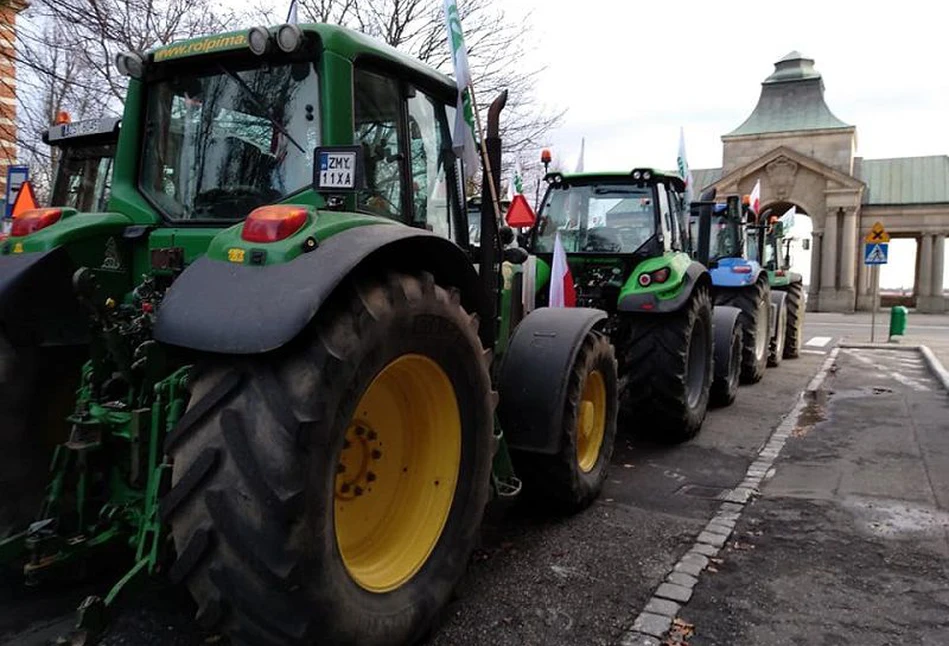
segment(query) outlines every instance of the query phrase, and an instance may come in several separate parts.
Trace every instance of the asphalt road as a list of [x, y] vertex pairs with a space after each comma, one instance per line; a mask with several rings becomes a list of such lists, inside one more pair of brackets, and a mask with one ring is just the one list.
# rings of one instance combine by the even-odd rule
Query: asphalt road
[[[768, 372], [759, 384], [742, 387], [732, 407], [710, 411], [700, 436], [674, 448], [637, 441], [629, 429], [622, 429], [604, 493], [588, 510], [570, 517], [552, 517], [536, 511], [529, 502], [492, 506], [485, 522], [482, 545], [429, 643], [433, 645], [502, 644], [614, 644], [622, 636], [674, 563], [686, 552], [727, 491], [741, 481], [755, 454], [794, 404], [836, 339]], [[158, 583], [128, 597], [121, 605], [103, 644], [194, 646], [214, 637], [201, 633], [190, 619], [193, 610], [185, 592]], [[63, 586], [25, 590], [9, 578], [0, 589], [0, 644], [42, 645], [71, 622], [69, 611], [90, 591], [107, 592], [108, 578], [81, 587]], [[805, 339], [827, 335], [808, 321]]]

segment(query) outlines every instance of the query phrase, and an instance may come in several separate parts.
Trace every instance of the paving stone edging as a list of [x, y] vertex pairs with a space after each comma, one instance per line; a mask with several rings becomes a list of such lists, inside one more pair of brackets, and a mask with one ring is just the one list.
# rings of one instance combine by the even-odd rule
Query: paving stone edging
[[619, 646], [660, 646], [661, 640], [670, 629], [681, 608], [691, 599], [693, 590], [701, 573], [727, 542], [747, 502], [755, 495], [762, 480], [769, 476], [773, 464], [794, 428], [803, 410], [816, 396], [838, 355], [839, 349], [834, 347], [793, 408], [784, 417], [748, 469], [743, 481], [729, 492], [718, 510], [698, 536], [692, 547], [675, 565], [655, 591], [643, 610], [634, 620], [630, 629], [620, 637]]
[[935, 377], [941, 384], [945, 390], [949, 393], [949, 370], [947, 370], [928, 346], [920, 344], [916, 345], [902, 345], [882, 344], [860, 343], [840, 343], [839, 348], [856, 349], [875, 349], [896, 350], [915, 351], [920, 353], [928, 367]]

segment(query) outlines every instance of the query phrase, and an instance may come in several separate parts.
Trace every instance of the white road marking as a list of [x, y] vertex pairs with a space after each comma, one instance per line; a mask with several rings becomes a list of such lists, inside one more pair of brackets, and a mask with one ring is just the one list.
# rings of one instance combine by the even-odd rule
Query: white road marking
[[803, 349], [799, 351], [803, 354], [819, 355], [823, 355], [827, 354], [827, 351], [813, 350], [805, 349]]
[[915, 379], [906, 376], [898, 372], [893, 371], [888, 367], [875, 362], [866, 357], [861, 355], [857, 350], [847, 348], [846, 353], [862, 363], [875, 369], [884, 375], [889, 377], [919, 392], [929, 392], [932, 390], [923, 383]]
[[813, 337], [805, 343], [806, 346], [821, 347], [825, 347], [832, 339], [832, 337], [822, 336]]

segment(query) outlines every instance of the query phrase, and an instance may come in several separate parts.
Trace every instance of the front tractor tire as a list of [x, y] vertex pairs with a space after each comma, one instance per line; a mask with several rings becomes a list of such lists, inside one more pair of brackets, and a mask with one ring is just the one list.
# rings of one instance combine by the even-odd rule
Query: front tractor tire
[[724, 288], [716, 291], [715, 306], [724, 305], [737, 307], [740, 311], [739, 322], [742, 329], [743, 341], [741, 372], [741, 382], [747, 384], [757, 383], [764, 375], [768, 361], [771, 335], [770, 330], [770, 312], [771, 308], [770, 287], [766, 279], [761, 278], [751, 286], [740, 288]]
[[693, 289], [691, 297], [682, 309], [674, 313], [637, 315], [629, 316], [626, 330], [620, 367], [623, 386], [621, 394], [621, 418], [626, 424], [659, 441], [675, 443], [691, 439], [699, 432], [707, 412], [713, 375], [712, 303], [708, 288], [700, 284]]
[[585, 338], [569, 374], [567, 388], [564, 394], [560, 450], [552, 455], [524, 452], [513, 452], [515, 470], [524, 484], [525, 491], [537, 501], [563, 512], [572, 513], [585, 508], [599, 495], [606, 477], [613, 452], [617, 423], [617, 364], [613, 347], [605, 335], [597, 331], [590, 331]]
[[805, 312], [805, 307], [803, 283], [799, 281], [790, 284], [786, 290], [787, 296], [786, 300], [787, 312], [786, 336], [783, 356], [787, 359], [799, 358], [803, 342], [803, 328]]
[[491, 388], [488, 360], [477, 335], [477, 317], [466, 314], [458, 294], [435, 284], [431, 276], [392, 274], [380, 280], [366, 280], [341, 288], [321, 310], [313, 324], [290, 347], [253, 359], [220, 359], [198, 373], [189, 407], [165, 448], [174, 460], [172, 487], [162, 503], [162, 516], [170, 522], [178, 557], [170, 578], [185, 581], [197, 602], [200, 622], [228, 634], [234, 644], [394, 644], [414, 642], [427, 631], [465, 570], [489, 496], [493, 444], [492, 425], [495, 396]]

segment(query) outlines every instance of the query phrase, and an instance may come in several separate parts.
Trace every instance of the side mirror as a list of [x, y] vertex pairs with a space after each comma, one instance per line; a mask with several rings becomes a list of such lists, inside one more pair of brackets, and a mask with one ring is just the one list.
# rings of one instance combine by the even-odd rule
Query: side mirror
[[810, 248], [810, 242], [811, 242], [809, 238], [807, 238], [802, 240], [802, 249], [806, 251], [811, 249]]

